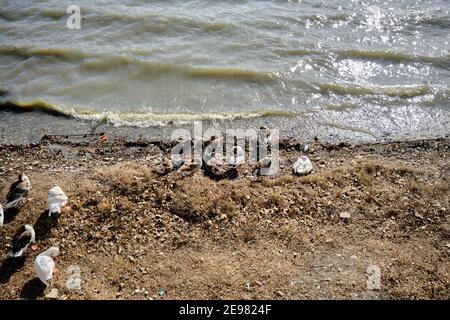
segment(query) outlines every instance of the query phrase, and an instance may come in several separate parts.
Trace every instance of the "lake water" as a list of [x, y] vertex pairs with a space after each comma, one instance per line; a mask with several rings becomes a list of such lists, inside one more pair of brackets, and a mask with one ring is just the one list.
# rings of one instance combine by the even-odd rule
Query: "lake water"
[[[450, 133], [450, 4], [449, 0], [371, 1], [306, 1], [180, 0], [146, 1], [131, 0], [119, 1], [54, 1], [0, 0], [0, 141], [28, 141], [46, 127], [52, 132], [65, 133], [87, 132], [93, 121], [101, 121], [105, 130], [122, 134], [158, 135], [180, 126], [188, 126], [194, 120], [202, 120], [206, 126], [227, 127], [244, 127], [266, 125], [280, 128], [282, 136], [308, 139], [313, 136], [338, 139], [375, 140], [442, 136]], [[69, 16], [65, 9], [73, 3], [81, 7], [81, 29], [70, 30], [65, 24]]]

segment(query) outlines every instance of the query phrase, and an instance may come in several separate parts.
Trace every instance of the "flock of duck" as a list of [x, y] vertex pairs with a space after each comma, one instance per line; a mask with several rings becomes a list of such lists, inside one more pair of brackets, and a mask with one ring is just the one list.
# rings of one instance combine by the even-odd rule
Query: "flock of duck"
[[[5, 213], [11, 210], [19, 210], [20, 203], [26, 203], [33, 200], [27, 197], [32, 187], [30, 180], [27, 176], [21, 173], [16, 181], [12, 184], [6, 197], [7, 202], [4, 210], [0, 203], [0, 228], [3, 227]], [[35, 244], [35, 231], [32, 225], [26, 224], [19, 227], [12, 239], [11, 251], [7, 257], [12, 259], [20, 257], [24, 255], [29, 247], [31, 246], [32, 251], [37, 251], [38, 247]], [[48, 285], [48, 281], [52, 278], [55, 271], [55, 257], [59, 255], [59, 249], [56, 247], [52, 247], [40, 253], [36, 258], [34, 264], [34, 268], [37, 276], [43, 284]], [[48, 216], [51, 217], [60, 214], [63, 207], [68, 203], [68, 198], [60, 187], [56, 186], [48, 191]]]
[[[154, 172], [161, 175], [165, 175], [172, 171], [176, 171], [184, 176], [189, 176], [203, 168], [208, 175], [215, 178], [235, 177], [237, 173], [236, 167], [245, 163], [246, 158], [244, 148], [238, 145], [233, 146], [231, 150], [231, 156], [226, 161], [222, 152], [216, 152], [223, 148], [223, 141], [219, 138], [213, 137], [206, 141], [184, 140], [181, 144], [188, 144], [188, 148], [197, 143], [201, 143], [205, 148], [203, 155], [197, 155], [191, 156], [190, 152], [183, 154], [172, 154], [171, 159], [162, 155], [154, 162], [152, 167]], [[252, 173], [253, 176], [269, 175], [273, 174], [272, 168], [273, 162], [272, 154], [261, 158], [257, 162]], [[293, 163], [293, 173], [297, 175], [304, 175], [309, 174], [313, 169], [313, 165], [307, 156], [302, 156]], [[265, 127], [261, 127], [257, 142], [257, 148], [261, 148], [264, 144], [267, 152], [270, 153], [273, 138], [271, 129]], [[309, 146], [307, 143], [302, 150], [305, 152], [309, 151]], [[179, 151], [185, 151], [183, 146]]]
[[[241, 146], [234, 146], [232, 155], [228, 162], [224, 162], [223, 155], [215, 152], [214, 144], [218, 143], [217, 139], [211, 146], [209, 154], [207, 154], [207, 161], [203, 161], [200, 157], [191, 157], [187, 159], [183, 157], [169, 159], [161, 156], [153, 166], [153, 171], [159, 174], [164, 175], [174, 170], [178, 171], [184, 176], [191, 175], [202, 168], [204, 166], [207, 173], [217, 178], [233, 175], [237, 174], [236, 167], [245, 162], [245, 152]], [[24, 174], [20, 174], [17, 180], [12, 184], [6, 197], [7, 200], [5, 213], [0, 203], [0, 228], [3, 226], [4, 216], [9, 210], [19, 210], [18, 206], [22, 203], [28, 202], [32, 200], [28, 195], [31, 189], [31, 183], [28, 177]], [[13, 259], [24, 255], [29, 246], [34, 251], [39, 250], [35, 244], [35, 231], [32, 225], [26, 224], [20, 227], [13, 236], [12, 243], [12, 248], [8, 257]], [[52, 278], [55, 271], [55, 259], [59, 254], [59, 249], [56, 247], [51, 247], [36, 257], [34, 264], [35, 271], [39, 279], [46, 285], [48, 285], [48, 281]], [[61, 214], [62, 208], [68, 203], [68, 198], [60, 187], [56, 186], [48, 191], [48, 217]], [[301, 156], [293, 165], [293, 170], [294, 174], [301, 175], [307, 174], [311, 172], [313, 168], [311, 161], [305, 156]], [[254, 175], [261, 175], [262, 170], [270, 168], [272, 163], [271, 157], [266, 157], [259, 160], [255, 166]], [[308, 145], [306, 145], [304, 151], [307, 151]]]

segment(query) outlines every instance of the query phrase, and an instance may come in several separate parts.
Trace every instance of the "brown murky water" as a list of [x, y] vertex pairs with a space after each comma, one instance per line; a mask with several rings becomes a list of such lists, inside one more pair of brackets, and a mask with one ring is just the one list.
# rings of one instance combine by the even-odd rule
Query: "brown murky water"
[[86, 132], [93, 122], [102, 121], [104, 129], [127, 135], [146, 135], [167, 134], [173, 127], [188, 126], [194, 120], [202, 120], [205, 125], [221, 128], [267, 125], [280, 127], [282, 135], [308, 138], [315, 135], [337, 139], [378, 140], [388, 138], [429, 137], [449, 134], [450, 70], [450, 25], [448, 0], [421, 1], [417, 0], [403, 1], [235, 1], [178, 0], [164, 1], [79, 1], [82, 20], [80, 30], [69, 30], [66, 26], [68, 1], [19, 1], [5, 0], [0, 9], [0, 138], [2, 142], [32, 140], [45, 126], [53, 132]]

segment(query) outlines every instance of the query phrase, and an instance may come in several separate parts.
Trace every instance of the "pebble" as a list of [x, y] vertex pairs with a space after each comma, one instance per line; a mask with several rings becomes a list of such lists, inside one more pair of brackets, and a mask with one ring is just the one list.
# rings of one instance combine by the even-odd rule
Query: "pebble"
[[47, 293], [45, 297], [48, 299], [50, 299], [54, 300], [58, 299], [59, 294], [59, 290], [55, 288], [51, 289], [51, 290], [48, 294]]
[[349, 212], [345, 211], [346, 212], [341, 212], [339, 215], [341, 219], [349, 219], [351, 218], [351, 214]]
[[68, 279], [67, 278], [66, 285], [67, 289], [72, 290], [81, 290], [81, 284], [80, 269], [79, 267], [75, 265], [70, 265], [72, 266], [69, 266], [68, 270], [71, 274]]
[[370, 290], [380, 290], [381, 286], [381, 271], [378, 265], [369, 265], [366, 272], [367, 274], [367, 289]]
[[166, 289], [162, 288], [161, 289], [160, 288], [158, 292], [159, 296], [161, 296], [162, 297], [166, 295]]
[[282, 297], [284, 296], [284, 293], [280, 291], [277, 291], [276, 294], [277, 296]]

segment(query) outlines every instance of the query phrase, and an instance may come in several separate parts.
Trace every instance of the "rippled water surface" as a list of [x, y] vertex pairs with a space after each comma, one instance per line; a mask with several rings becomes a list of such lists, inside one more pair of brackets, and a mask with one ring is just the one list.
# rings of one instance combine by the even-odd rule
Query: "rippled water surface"
[[446, 0], [364, 1], [281, 1], [212, 1], [206, 0], [132, 1], [75, 1], [81, 8], [81, 30], [70, 30], [66, 27], [67, 9], [74, 1], [21, 1], [1, 0], [0, 12], [0, 88], [1, 92], [0, 133], [4, 139], [10, 139], [21, 127], [23, 132], [40, 129], [45, 126], [63, 130], [79, 130], [87, 121], [99, 119], [115, 127], [161, 128], [198, 119], [229, 126], [267, 123], [278, 126], [287, 136], [296, 132], [376, 139], [388, 136], [396, 137], [445, 135], [449, 133], [450, 71], [450, 2]]

